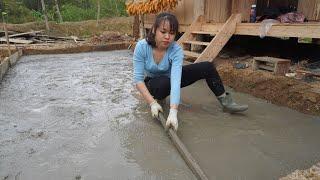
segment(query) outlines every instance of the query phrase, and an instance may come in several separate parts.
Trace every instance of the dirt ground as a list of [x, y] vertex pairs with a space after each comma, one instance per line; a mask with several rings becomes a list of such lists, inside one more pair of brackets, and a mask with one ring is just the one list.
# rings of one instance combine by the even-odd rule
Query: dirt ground
[[284, 177], [280, 178], [280, 180], [310, 180], [308, 179], [315, 180], [320, 180], [320, 163], [319, 163], [306, 170], [297, 170], [290, 174]]
[[[255, 71], [251, 70], [250, 66], [246, 69], [238, 69], [234, 68], [233, 63], [236, 62], [236, 58], [234, 59], [217, 59], [217, 68], [225, 84], [233, 88], [237, 91], [247, 93], [259, 98], [264, 99], [274, 104], [288, 107], [307, 114], [320, 115], [320, 94], [318, 90], [320, 86], [320, 82], [316, 81], [311, 83], [304, 82], [303, 80], [300, 80], [283, 76], [274, 76], [271, 72], [263, 71]], [[250, 65], [251, 60], [249, 57], [248, 64]]]

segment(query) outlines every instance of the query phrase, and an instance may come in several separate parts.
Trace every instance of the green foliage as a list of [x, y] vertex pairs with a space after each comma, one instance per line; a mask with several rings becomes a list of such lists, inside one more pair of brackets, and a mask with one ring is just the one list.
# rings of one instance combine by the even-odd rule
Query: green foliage
[[61, 14], [65, 22], [66, 21], [77, 21], [86, 20], [95, 19], [96, 14], [96, 10], [92, 8], [90, 9], [84, 9], [71, 4], [65, 4], [67, 5], [63, 5], [61, 9]]
[[1, 12], [6, 12], [7, 14], [7, 21], [11, 23], [21, 23], [23, 22], [32, 20], [32, 16], [29, 14], [30, 10], [28, 9], [20, 3], [15, 1], [9, 0], [3, 0], [3, 2], [1, 2]]
[[37, 21], [42, 21], [43, 17], [42, 19], [43, 16], [41, 12], [37, 11], [32, 9], [31, 12], [31, 14], [34, 20]]
[[[21, 23], [33, 21], [43, 21], [43, 14], [40, 0], [0, 0], [0, 12], [8, 12], [7, 19], [9, 23]], [[97, 0], [58, 0], [58, 2], [63, 21], [74, 21], [91, 20], [96, 19], [97, 15]], [[107, 17], [127, 16], [125, 9], [125, 0], [100, 0], [101, 7], [101, 11], [100, 18]], [[48, 18], [51, 21], [58, 21], [58, 16], [56, 12], [55, 1], [53, 0], [45, 0]]]

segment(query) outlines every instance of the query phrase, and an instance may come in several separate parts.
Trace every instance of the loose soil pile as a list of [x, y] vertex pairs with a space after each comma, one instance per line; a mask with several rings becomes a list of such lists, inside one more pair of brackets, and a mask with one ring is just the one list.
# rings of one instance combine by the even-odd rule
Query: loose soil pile
[[225, 84], [233, 88], [237, 91], [247, 93], [252, 95], [266, 100], [274, 104], [288, 107], [307, 114], [320, 115], [320, 93], [316, 90], [320, 88], [320, 82], [308, 83], [301, 80], [294, 79], [282, 76], [274, 76], [271, 72], [263, 71], [254, 71], [250, 68], [244, 69], [238, 69], [234, 68], [233, 63], [236, 60], [230, 59], [227, 60], [221, 60], [217, 62], [219, 72]]
[[290, 174], [285, 177], [280, 178], [280, 180], [320, 180], [320, 163], [319, 163], [306, 170], [297, 170]]

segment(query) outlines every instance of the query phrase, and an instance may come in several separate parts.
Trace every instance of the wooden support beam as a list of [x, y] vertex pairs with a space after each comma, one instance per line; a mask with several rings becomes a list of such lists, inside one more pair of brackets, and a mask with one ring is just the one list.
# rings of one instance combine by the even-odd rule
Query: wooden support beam
[[223, 25], [218, 34], [216, 34], [216, 35], [210, 43], [196, 60], [195, 63], [208, 60], [212, 62], [213, 60], [218, 54], [233, 35], [236, 29], [237, 23], [240, 23], [241, 21], [241, 14], [232, 14], [225, 24]]
[[[171, 139], [173, 143], [179, 152], [180, 154], [187, 164], [192, 171], [199, 180], [208, 180], [208, 179], [196, 161], [191, 154], [187, 149], [183, 143], [177, 135], [175, 131], [171, 128], [169, 128], [167, 132]], [[166, 128], [166, 120], [161, 112], [159, 115], [158, 119], [161, 123], [164, 128]]]
[[197, 58], [201, 55], [200, 54], [195, 52], [184, 50], [184, 55], [195, 58]]
[[211, 43], [208, 42], [196, 41], [185, 41], [184, 44], [191, 44], [198, 45], [207, 46]]
[[219, 31], [192, 31], [191, 34], [203, 34], [212, 35], [212, 36], [216, 35]]
[[[307, 37], [312, 38], [320, 38], [320, 23], [312, 23], [290, 24], [280, 23], [272, 26], [272, 27], [269, 31], [266, 36], [271, 37], [298, 37], [303, 38]], [[261, 23], [238, 23], [236, 28], [235, 35], [242, 35], [259, 36], [260, 34], [260, 29]], [[221, 29], [223, 25], [223, 23], [206, 23], [201, 26], [201, 27], [199, 31], [205, 31], [213, 33], [211, 34], [216, 34]], [[189, 26], [189, 25], [182, 24], [180, 27], [180, 32], [186, 32]], [[147, 23], [146, 28], [150, 28], [152, 24], [148, 24]]]
[[[312, 23], [290, 24], [280, 23], [272, 26], [266, 36], [273, 37], [303, 37], [316, 38], [320, 38], [320, 23]], [[244, 35], [259, 36], [260, 34], [260, 29], [261, 23], [238, 23], [234, 34], [237, 35]], [[202, 29], [206, 29], [206, 31], [216, 31], [221, 28], [224, 24], [211, 24], [207, 23], [202, 25]]]

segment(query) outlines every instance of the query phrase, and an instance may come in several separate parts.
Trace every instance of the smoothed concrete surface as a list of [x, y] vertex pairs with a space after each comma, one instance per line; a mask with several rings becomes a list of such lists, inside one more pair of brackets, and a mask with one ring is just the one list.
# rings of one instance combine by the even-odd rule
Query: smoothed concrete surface
[[128, 51], [114, 51], [112, 52], [97, 52], [78, 54], [40, 55], [22, 57], [14, 67], [10, 69], [0, 85], [0, 179], [13, 179], [17, 178], [25, 180], [50, 179], [117, 179], [191, 179], [195, 178], [171, 143], [160, 124], [151, 119], [148, 106], [138, 100], [132, 82], [132, 65], [131, 61], [132, 53]]
[[197, 160], [210, 179], [229, 179], [262, 180], [277, 179], [290, 173], [297, 169], [306, 169], [320, 161], [320, 117], [312, 116], [303, 114], [285, 107], [280, 107], [269, 103], [246, 94], [236, 93], [229, 89], [233, 94], [235, 101], [242, 103], [246, 103], [250, 106], [248, 111], [240, 114], [231, 114], [222, 112], [218, 102], [207, 87], [205, 81], [198, 81], [198, 82], [182, 90], [182, 104], [179, 116], [181, 120], [179, 126], [179, 132], [178, 134]]
[[[42, 55], [24, 57], [7, 73], [0, 86], [0, 178], [13, 179], [17, 177], [21, 179], [72, 179], [77, 178], [88, 179], [195, 179], [195, 178], [171, 143], [160, 124], [151, 118], [148, 107], [137, 94], [132, 84], [132, 53], [128, 51], [115, 51], [111, 52], [98, 52], [78, 54]], [[302, 114], [287, 108], [277, 106], [245, 94], [233, 93], [235, 101], [249, 104], [249, 110], [245, 113], [232, 115], [222, 112], [215, 97], [211, 93], [202, 80], [182, 90], [182, 102], [179, 113], [180, 120], [178, 134], [198, 163], [210, 179], [276, 179], [289, 173], [296, 169], [306, 169], [320, 160], [320, 140], [318, 142], [320, 122], [319, 117]]]

